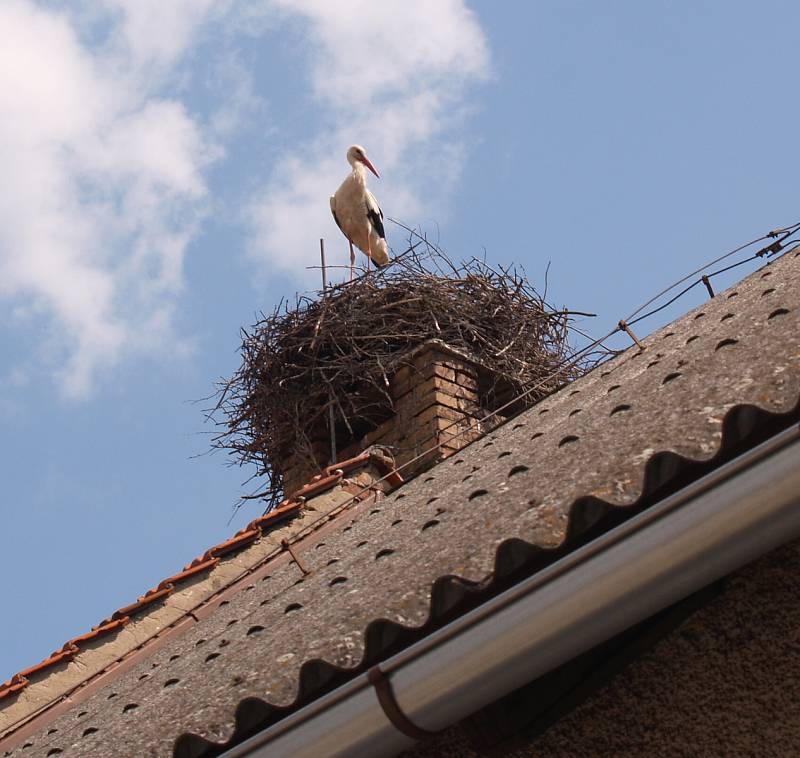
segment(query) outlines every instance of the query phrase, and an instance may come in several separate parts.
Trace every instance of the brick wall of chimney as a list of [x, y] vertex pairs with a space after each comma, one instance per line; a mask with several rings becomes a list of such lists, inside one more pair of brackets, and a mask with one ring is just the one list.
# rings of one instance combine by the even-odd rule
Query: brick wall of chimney
[[[478, 367], [441, 343], [428, 343], [413, 351], [389, 379], [395, 413], [358, 440], [337, 439], [337, 460], [344, 460], [354, 456], [373, 445], [383, 445], [389, 448], [404, 479], [408, 480], [481, 436], [498, 422], [488, 427], [479, 420], [487, 412], [480, 407]], [[291, 494], [329, 463], [329, 446], [319, 443], [315, 449], [318, 465], [314, 465], [300, 456], [289, 456], [284, 474], [284, 491]]]

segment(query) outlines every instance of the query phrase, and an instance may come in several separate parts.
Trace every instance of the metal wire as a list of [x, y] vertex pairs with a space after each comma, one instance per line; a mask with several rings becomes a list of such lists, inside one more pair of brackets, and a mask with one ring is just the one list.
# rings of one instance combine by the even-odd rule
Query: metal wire
[[[661, 305], [641, 315], [641, 311], [690, 278], [704, 272], [712, 266], [759, 242], [772, 238], [781, 237], [777, 242], [781, 248], [785, 248], [784, 242], [800, 231], [800, 222], [790, 226], [770, 232], [735, 248], [715, 258], [661, 291], [634, 311], [629, 318], [622, 320], [630, 326], [648, 318], [665, 309], [704, 281], [702, 276]], [[554, 371], [558, 372], [575, 364], [590, 351], [600, 346], [622, 329], [618, 326], [600, 338], [594, 340], [579, 350], [569, 355]], [[478, 427], [523, 400], [553, 377], [548, 376], [527, 389], [504, 404], [477, 420]], [[776, 254], [777, 250], [769, 252], [777, 244], [773, 242], [742, 261], [706, 274], [708, 279], [770, 254]], [[421, 453], [402, 466], [407, 466], [427, 455], [438, 447], [438, 445]], [[464, 422], [453, 421], [436, 434], [441, 434]], [[390, 219], [399, 226], [412, 234], [417, 234], [413, 229]], [[475, 430], [471, 425], [457, 434], [454, 438]], [[432, 434], [422, 440], [417, 446], [433, 439], [437, 436]], [[511, 416], [503, 420], [507, 421], [515, 416]]]
[[683, 277], [651, 298], [634, 311], [625, 321], [632, 324], [634, 318], [645, 309], [676, 287], [696, 276], [712, 266], [759, 242], [785, 234], [780, 242], [797, 232], [800, 228], [800, 221], [792, 226], [770, 232], [741, 245], [726, 253], [706, 263], [699, 268]]
[[[703, 281], [701, 277], [672, 298], [666, 303], [640, 316], [645, 309], [669, 292], [714, 265], [759, 241], [780, 236], [780, 248], [776, 249], [770, 245], [743, 260], [706, 274], [709, 279], [765, 256], [770, 257], [779, 253], [783, 255], [800, 249], [800, 245], [787, 249], [786, 241], [800, 230], [800, 223], [770, 233], [717, 258], [683, 278], [664, 290], [641, 306], [626, 320], [628, 324], [635, 323], [655, 314], [674, 302]], [[312, 532], [320, 525], [335, 518], [344, 510], [356, 503], [376, 485], [385, 481], [396, 472], [401, 472], [440, 447], [434, 444], [413, 458], [377, 480], [367, 487], [363, 487], [335, 509], [315, 520], [283, 542], [281, 548], [264, 557], [259, 565], [265, 564], [285, 550], [290, 550], [290, 546], [295, 544]], [[564, 359], [561, 366], [554, 370], [554, 375], [572, 362], [575, 362], [588, 351], [598, 346], [622, 329], [618, 326], [606, 335], [591, 342]], [[535, 387], [530, 387], [507, 403], [482, 417], [479, 423], [487, 421], [535, 391]], [[471, 427], [455, 433], [452, 438], [457, 438], [471, 430]], [[515, 416], [510, 416], [503, 421], [509, 422]]]
[[[788, 253], [786, 242], [800, 231], [800, 222], [793, 225], [774, 230], [713, 259], [659, 292], [636, 309], [624, 322], [630, 325], [641, 321], [663, 310], [704, 281], [701, 276], [663, 304], [643, 314], [644, 310], [677, 287], [704, 272], [712, 266], [766, 239], [777, 239], [778, 247], [774, 241], [743, 260], [706, 274], [709, 279], [762, 257]], [[479, 426], [518, 404], [566, 368], [574, 365], [590, 351], [596, 348], [622, 330], [619, 325], [603, 336], [593, 340], [565, 357], [552, 373], [499, 407], [487, 413], [476, 421]], [[317, 524], [331, 519], [344, 509], [357, 502], [376, 485], [385, 481], [393, 474], [387, 474], [374, 482], [370, 487], [364, 487], [335, 509], [309, 524], [289, 540], [293, 544], [315, 528]], [[436, 443], [396, 468], [393, 472], [401, 472], [441, 447]], [[426, 237], [400, 222], [388, 219], [419, 239], [420, 244], [424, 242], [438, 250], [434, 243], [429, 242]], [[456, 439], [474, 430], [471, 423], [467, 428], [457, 431], [450, 439]], [[515, 418], [515, 414], [503, 418], [501, 425]], [[443, 432], [459, 423], [452, 422]]]
[[[703, 282], [702, 276], [665, 303], [647, 313], [639, 315], [646, 308], [681, 284], [703, 273], [712, 266], [761, 241], [772, 238], [781, 237], [778, 241], [783, 252], [787, 252], [785, 242], [800, 231], [800, 222], [768, 233], [715, 258], [663, 290], [636, 309], [626, 321], [630, 324], [639, 322], [661, 311]], [[601, 345], [621, 330], [618, 325], [602, 337], [592, 340], [586, 345], [567, 356], [555, 370], [554, 375], [565, 368], [578, 362], [585, 354]], [[479, 426], [518, 404], [553, 376], [538, 382], [499, 407], [487, 413], [476, 421]], [[745, 259], [705, 274], [709, 279], [770, 254], [775, 255], [778, 250], [769, 251], [774, 242]], [[330, 518], [341, 510], [359, 499], [370, 488], [364, 488], [333, 512], [315, 521], [298, 534], [297, 539], [319, 522]], [[440, 447], [435, 443], [395, 469], [400, 473]], [[455, 433], [450, 439], [456, 439], [474, 430], [471, 423], [470, 426]], [[424, 237], [403, 224], [394, 222], [423, 241]], [[455, 426], [458, 422], [452, 422], [442, 432]], [[516, 416], [508, 416], [501, 424], [511, 420]], [[380, 478], [376, 483], [384, 482], [389, 475]]]
[[[777, 254], [781, 250], [785, 248], [784, 241], [793, 235], [800, 231], [800, 223], [787, 228], [792, 231], [781, 230], [782, 238], [766, 246], [747, 258], [730, 265], [705, 274], [708, 279], [722, 274], [753, 261]], [[704, 271], [709, 267], [758, 242], [772, 237], [776, 232], [770, 233], [737, 248], [717, 258], [665, 290], [646, 304], [650, 304], [669, 291], [692, 276]], [[704, 282], [702, 276], [666, 302], [658, 307], [651, 310], [627, 322], [632, 325], [657, 313], [668, 307], [696, 286]], [[641, 308], [633, 314], [640, 313]]]

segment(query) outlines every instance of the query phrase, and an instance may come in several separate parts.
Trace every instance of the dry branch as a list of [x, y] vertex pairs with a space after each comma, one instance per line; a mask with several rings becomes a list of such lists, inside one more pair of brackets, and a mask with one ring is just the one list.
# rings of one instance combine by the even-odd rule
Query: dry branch
[[230, 453], [238, 464], [255, 464], [257, 475], [267, 477], [266, 497], [273, 503], [282, 495], [282, 468], [291, 454], [315, 462], [314, 447], [329, 434], [328, 409], [333, 408], [338, 433], [352, 441], [388, 417], [393, 410], [389, 378], [412, 349], [428, 339], [436, 339], [469, 354], [491, 380], [483, 390], [482, 402], [488, 410], [536, 385], [524, 403], [530, 405], [584, 372], [589, 364], [563, 366], [571, 347], [568, 341], [571, 312], [550, 308], [519, 269], [494, 269], [476, 258], [456, 265], [436, 247], [419, 240], [389, 266], [362, 277], [351, 284], [334, 285], [315, 297], [297, 296], [294, 309], [283, 300], [269, 317], [263, 314], [254, 326], [241, 332], [241, 366], [230, 379], [219, 384], [216, 407], [209, 415], [221, 427], [212, 444]]

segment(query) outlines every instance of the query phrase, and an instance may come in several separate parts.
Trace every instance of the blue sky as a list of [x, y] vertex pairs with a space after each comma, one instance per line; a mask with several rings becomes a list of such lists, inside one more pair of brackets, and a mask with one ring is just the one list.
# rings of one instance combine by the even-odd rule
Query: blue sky
[[[200, 399], [237, 366], [238, 329], [285, 296], [316, 284], [317, 239], [325, 236], [330, 257], [344, 264], [347, 247], [329, 217], [328, 197], [348, 170], [343, 155], [349, 143], [362, 142], [384, 177], [372, 185], [387, 214], [428, 230], [454, 258], [486, 254], [490, 262], [522, 264], [536, 283], [550, 261], [550, 299], [599, 316], [580, 325], [597, 335], [669, 281], [746, 239], [797, 220], [797, 63], [791, 37], [800, 9], [792, 2], [503, 2], [448, 0], [369, 3], [356, 0], [113, 0], [74, 2], [3, 0], [0, 11], [0, 315], [0, 403], [2, 506], [3, 623], [0, 627], [0, 681], [81, 633], [244, 524], [260, 511], [255, 504], [227, 523], [248, 472], [225, 466], [224, 456], [210, 455]], [[668, 312], [671, 318], [697, 302], [699, 291]], [[389, 227], [390, 243], [400, 250], [404, 235]]]

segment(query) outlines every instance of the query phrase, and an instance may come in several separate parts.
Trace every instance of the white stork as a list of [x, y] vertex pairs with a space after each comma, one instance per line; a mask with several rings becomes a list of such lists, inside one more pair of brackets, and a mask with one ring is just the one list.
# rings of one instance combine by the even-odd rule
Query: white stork
[[379, 268], [389, 263], [389, 258], [383, 222], [383, 214], [376, 199], [366, 186], [366, 167], [379, 178], [379, 174], [367, 156], [363, 147], [354, 144], [347, 150], [347, 159], [353, 169], [330, 199], [330, 206], [335, 221], [348, 240], [350, 248], [350, 277], [352, 281], [355, 261], [354, 244], [368, 257], [367, 268], [370, 260]]

